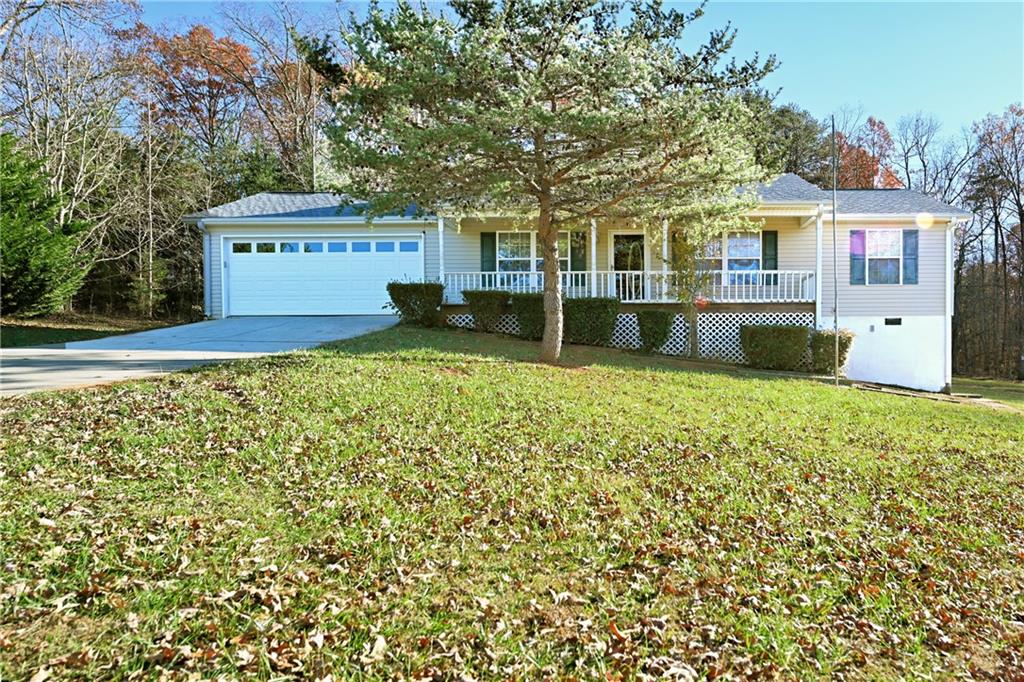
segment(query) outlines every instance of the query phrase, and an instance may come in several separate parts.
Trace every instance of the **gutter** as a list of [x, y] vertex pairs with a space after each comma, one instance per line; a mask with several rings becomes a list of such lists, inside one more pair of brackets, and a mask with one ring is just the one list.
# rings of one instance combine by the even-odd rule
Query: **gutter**
[[[197, 221], [201, 230], [207, 226], [232, 225], [250, 226], [255, 225], [281, 226], [294, 225], [307, 225], [314, 224], [319, 226], [352, 225], [366, 224], [369, 220], [364, 217], [341, 217], [325, 218], [321, 217], [285, 218], [226, 217], [207, 217]], [[373, 220], [374, 223], [395, 224], [436, 224], [436, 217], [411, 218], [397, 217], [381, 217]]]
[[[948, 221], [967, 220], [967, 217], [960, 214], [934, 213], [925, 211], [914, 213], [840, 213], [836, 214], [837, 219], [842, 220], [913, 220], [922, 215], [930, 215], [938, 221]], [[826, 211], [824, 215], [830, 219], [832, 215], [831, 211]]]

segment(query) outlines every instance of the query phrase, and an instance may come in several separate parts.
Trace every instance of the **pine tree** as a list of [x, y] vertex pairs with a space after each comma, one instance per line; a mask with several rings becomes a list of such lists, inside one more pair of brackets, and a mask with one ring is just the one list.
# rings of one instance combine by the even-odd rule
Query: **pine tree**
[[88, 259], [77, 253], [78, 242], [75, 235], [83, 226], [75, 224], [61, 228], [58, 218], [62, 199], [48, 194], [48, 184], [39, 164], [17, 149], [15, 136], [3, 133], [0, 137], [0, 309], [4, 315], [32, 316], [54, 312], [63, 307], [78, 290], [88, 270]]

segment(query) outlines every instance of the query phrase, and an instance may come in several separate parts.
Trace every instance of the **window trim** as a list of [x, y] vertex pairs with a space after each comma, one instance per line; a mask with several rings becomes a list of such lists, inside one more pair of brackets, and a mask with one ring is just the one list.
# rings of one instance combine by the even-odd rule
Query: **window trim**
[[[537, 238], [537, 233], [533, 231], [527, 232], [523, 230], [506, 230], [495, 232], [495, 272], [527, 272], [534, 273], [541, 272], [541, 269], [537, 269], [538, 263], [542, 263], [542, 257], [539, 253]], [[500, 254], [500, 239], [502, 234], [530, 234], [530, 254], [529, 259], [530, 270], [501, 270], [500, 265], [501, 261], [516, 261], [527, 260], [527, 257], [515, 258], [503, 258]], [[571, 266], [572, 236], [572, 230], [558, 230], [558, 238], [565, 237], [567, 248], [564, 254], [560, 253], [559, 259], [560, 263], [560, 272], [570, 272]], [[561, 267], [561, 261], [565, 261], [565, 268]]]
[[[865, 279], [864, 286], [904, 286], [903, 279], [903, 228], [879, 227], [872, 228], [855, 228], [863, 230], [865, 234], [864, 252], [864, 273]], [[868, 256], [870, 233], [895, 232], [898, 236], [897, 242], [899, 249], [899, 254], [897, 257], [889, 256]], [[870, 276], [870, 262], [872, 259], [877, 260], [891, 260], [895, 258], [899, 264], [897, 265], [898, 282], [877, 282], [872, 284]], [[849, 236], [848, 238], [848, 250], [849, 248]]]
[[[536, 232], [531, 232], [511, 230], [495, 232], [495, 271], [498, 272], [520, 273], [525, 272], [535, 272]], [[529, 256], [510, 258], [501, 256], [500, 243], [502, 235], [523, 235], [528, 234], [530, 239], [529, 252]], [[504, 261], [511, 261], [516, 262], [527, 260], [529, 268], [523, 270], [501, 270], [501, 264]]]
[[[731, 231], [723, 234], [723, 244], [722, 253], [723, 257], [722, 268], [723, 272], [736, 273], [763, 272], [763, 250], [762, 231]], [[758, 254], [756, 258], [745, 256], [730, 257], [728, 253], [729, 242], [729, 238], [732, 234], [741, 235], [757, 235]], [[729, 269], [728, 265], [730, 259], [743, 260], [757, 260], [757, 266], [756, 270], [738, 270], [734, 271]]]
[[[571, 272], [571, 266], [572, 236], [572, 230], [559, 230], [557, 239], [561, 240], [564, 234], [566, 244], [566, 248], [564, 252], [560, 250], [559, 262], [560, 272]], [[543, 258], [537, 247], [537, 241], [534, 237], [532, 241], [532, 247], [534, 250], [534, 267], [540, 265], [540, 269], [536, 270], [536, 272], [542, 271]], [[565, 261], [565, 267], [562, 267], [562, 261]]]
[[[761, 236], [764, 231], [746, 230], [733, 230], [735, 231], [724, 232], [717, 238], [709, 240], [708, 244], [718, 244], [719, 250], [719, 255], [715, 257], [698, 256], [697, 260], [703, 263], [717, 262], [717, 267], [710, 270], [710, 272], [718, 271], [726, 273], [763, 272], [764, 248]], [[729, 270], [728, 265], [730, 258], [728, 253], [729, 239], [730, 234], [745, 234], [758, 235], [758, 254], [757, 258], [736, 256], [734, 259], [757, 260], [758, 266], [757, 270]]]

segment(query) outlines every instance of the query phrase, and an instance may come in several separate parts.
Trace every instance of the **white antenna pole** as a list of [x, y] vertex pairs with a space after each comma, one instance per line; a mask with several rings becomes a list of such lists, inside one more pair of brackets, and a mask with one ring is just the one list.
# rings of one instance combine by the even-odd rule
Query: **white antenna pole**
[[832, 137], [831, 142], [832, 150], [832, 225], [833, 255], [833, 310], [834, 344], [834, 385], [839, 386], [839, 356], [838, 293], [838, 275], [837, 236], [836, 217], [838, 208], [837, 203], [837, 171], [838, 161], [836, 151], [836, 136], [834, 114], [831, 118]]

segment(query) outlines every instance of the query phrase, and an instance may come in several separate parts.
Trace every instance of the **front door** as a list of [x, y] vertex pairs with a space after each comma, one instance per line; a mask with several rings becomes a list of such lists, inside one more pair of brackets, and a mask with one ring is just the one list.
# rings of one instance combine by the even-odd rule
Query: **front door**
[[644, 299], [645, 238], [643, 234], [612, 234], [613, 246], [612, 263], [616, 292], [621, 301], [635, 301]]

